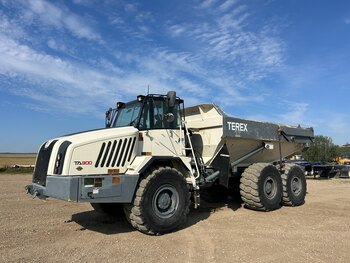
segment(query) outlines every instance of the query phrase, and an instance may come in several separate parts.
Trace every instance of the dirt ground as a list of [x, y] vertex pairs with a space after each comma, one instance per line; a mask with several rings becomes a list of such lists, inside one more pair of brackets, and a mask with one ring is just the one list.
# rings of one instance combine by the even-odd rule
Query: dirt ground
[[248, 210], [235, 200], [220, 204], [208, 204], [190, 212], [187, 225], [179, 231], [161, 236], [148, 236], [135, 230], [124, 220], [118, 221], [94, 212], [89, 204], [81, 203], [72, 203], [50, 199], [46, 201], [34, 199], [24, 193], [24, 186], [31, 181], [31, 175], [10, 175], [2, 174], [0, 178], [1, 191], [0, 216], [0, 262], [157, 262], [350, 262], [350, 179], [308, 180], [308, 192], [305, 204], [299, 207], [283, 207], [276, 211], [266, 213]]

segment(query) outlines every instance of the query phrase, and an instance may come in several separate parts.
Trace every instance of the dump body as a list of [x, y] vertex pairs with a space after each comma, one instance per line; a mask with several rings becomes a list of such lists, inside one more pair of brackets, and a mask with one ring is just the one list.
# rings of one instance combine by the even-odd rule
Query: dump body
[[246, 166], [252, 163], [261, 162], [272, 162], [280, 159], [280, 150], [279, 143], [281, 143], [281, 153], [282, 157], [288, 156], [307, 147], [312, 141], [314, 133], [312, 128], [304, 128], [243, 119], [229, 116], [225, 113], [217, 106], [213, 104], [202, 104], [185, 109], [186, 121], [188, 128], [193, 131], [192, 142], [194, 148], [202, 157], [205, 164], [209, 166], [224, 146], [226, 146], [231, 164], [232, 163], [265, 144], [265, 149], [244, 160], [240, 165]]

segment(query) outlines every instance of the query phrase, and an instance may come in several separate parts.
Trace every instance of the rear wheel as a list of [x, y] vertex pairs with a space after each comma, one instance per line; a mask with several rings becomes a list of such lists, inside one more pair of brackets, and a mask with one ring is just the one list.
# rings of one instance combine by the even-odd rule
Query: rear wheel
[[175, 230], [185, 223], [189, 210], [190, 196], [186, 181], [182, 175], [175, 169], [168, 167], [160, 167], [152, 172], [150, 172], [141, 180], [132, 205], [128, 204], [123, 207], [127, 218], [134, 228], [144, 233], [156, 235], [170, 232]]
[[305, 201], [305, 197], [307, 189], [306, 179], [303, 170], [297, 165], [289, 164], [285, 164], [285, 171], [282, 176], [283, 192], [283, 205], [296, 206], [302, 205]]
[[277, 168], [271, 164], [265, 163], [256, 163], [246, 168], [240, 180], [240, 193], [243, 201], [247, 207], [251, 209], [265, 211], [269, 211], [274, 210], [280, 207], [281, 200], [282, 196], [282, 183], [281, 176]]

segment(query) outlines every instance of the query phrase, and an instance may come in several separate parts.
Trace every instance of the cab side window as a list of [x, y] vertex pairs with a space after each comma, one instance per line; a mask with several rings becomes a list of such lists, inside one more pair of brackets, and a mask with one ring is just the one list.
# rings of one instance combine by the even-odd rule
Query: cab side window
[[164, 122], [163, 124], [164, 118], [164, 102], [159, 100], [155, 100], [154, 103], [154, 111], [153, 118], [154, 116], [153, 122], [154, 124], [153, 128], [158, 129], [156, 128], [162, 129], [160, 128], [164, 128]]
[[[166, 100], [160, 99], [162, 100], [155, 100], [154, 103], [154, 112], [153, 117], [154, 115], [154, 124], [153, 128], [156, 129], [178, 129], [181, 122], [180, 112], [180, 108], [179, 104], [176, 104], [174, 108], [170, 109], [167, 104]], [[173, 114], [174, 118], [170, 121], [168, 116], [169, 114]]]
[[[180, 110], [180, 105], [176, 104], [174, 108], [170, 109], [168, 108], [167, 103], [163, 98], [155, 98], [149, 100], [144, 104], [140, 119], [139, 126], [139, 130], [154, 129], [179, 129], [181, 121]], [[169, 114], [173, 114], [174, 117], [172, 121], [169, 121], [168, 116]]]
[[150, 102], [148, 101], [144, 104], [143, 109], [140, 117], [139, 128], [140, 130], [144, 130], [152, 128], [151, 127], [150, 110]]

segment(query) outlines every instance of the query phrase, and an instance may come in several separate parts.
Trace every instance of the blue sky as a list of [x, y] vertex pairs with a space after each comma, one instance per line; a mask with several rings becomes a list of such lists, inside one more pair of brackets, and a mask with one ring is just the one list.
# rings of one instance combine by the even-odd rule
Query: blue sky
[[145, 94], [149, 85], [152, 93], [164, 93], [169, 90], [176, 90], [188, 106], [199, 103], [212, 102], [220, 106], [231, 115], [265, 121], [314, 127], [315, 133], [330, 136], [337, 145], [350, 142], [350, 116], [348, 107], [350, 95], [350, 1], [282, 0], [259, 1], [255, 0], [132, 1], [90, 0], [56, 1], [30, 1], [0, 0], [0, 152], [36, 152], [41, 143], [50, 138], [77, 131], [104, 127], [104, 111], [118, 101], [131, 101], [139, 94]]

